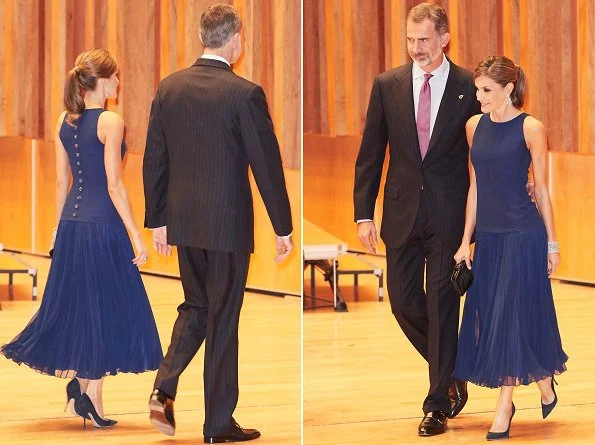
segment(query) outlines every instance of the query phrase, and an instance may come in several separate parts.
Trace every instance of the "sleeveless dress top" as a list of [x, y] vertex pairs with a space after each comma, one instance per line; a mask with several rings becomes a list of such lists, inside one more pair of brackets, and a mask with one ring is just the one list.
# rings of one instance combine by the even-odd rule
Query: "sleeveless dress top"
[[510, 121], [498, 123], [492, 121], [488, 114], [482, 116], [475, 133], [471, 153], [471, 159], [475, 170], [477, 185], [477, 215], [476, 230], [490, 232], [510, 232], [545, 227], [535, 204], [531, 201], [526, 188], [531, 157], [524, 138], [523, 125], [527, 113], [522, 113]]
[[[97, 133], [97, 123], [100, 115], [105, 109], [85, 109], [73, 127], [66, 122], [66, 117], [59, 134], [61, 140], [68, 155], [73, 178], [73, 183], [62, 212], [61, 219], [65, 220], [110, 223], [121, 223], [121, 219], [108, 194], [107, 179], [104, 163], [104, 145], [99, 139]], [[125, 155], [126, 148], [123, 140], [121, 151], [121, 158]]]

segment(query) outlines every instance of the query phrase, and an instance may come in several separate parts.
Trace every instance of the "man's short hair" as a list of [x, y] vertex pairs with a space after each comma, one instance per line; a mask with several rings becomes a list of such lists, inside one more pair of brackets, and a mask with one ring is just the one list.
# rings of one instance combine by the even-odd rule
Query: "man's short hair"
[[240, 31], [242, 25], [241, 18], [236, 8], [227, 4], [217, 4], [210, 7], [201, 14], [200, 27], [200, 33], [203, 44], [206, 48], [210, 48], [214, 49], [222, 47], [229, 42], [230, 38], [236, 33]]
[[409, 13], [407, 19], [415, 23], [419, 23], [426, 19], [428, 19], [434, 23], [435, 29], [438, 34], [442, 35], [449, 32], [449, 28], [448, 17], [445, 10], [441, 6], [431, 3], [425, 2], [420, 4], [419, 4], [412, 8]]

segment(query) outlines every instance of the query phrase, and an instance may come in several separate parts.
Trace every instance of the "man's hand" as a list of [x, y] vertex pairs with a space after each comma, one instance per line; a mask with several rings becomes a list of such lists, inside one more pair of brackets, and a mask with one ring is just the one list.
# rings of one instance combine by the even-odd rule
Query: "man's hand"
[[275, 262], [279, 263], [286, 259], [289, 255], [293, 249], [294, 243], [293, 245], [292, 235], [287, 236], [276, 236], [277, 253], [277, 257], [275, 258]]
[[373, 254], [376, 254], [376, 250], [378, 243], [377, 232], [374, 223], [371, 221], [366, 221], [358, 223], [357, 230], [358, 236], [361, 242], [368, 251]]
[[167, 232], [166, 225], [158, 228], [152, 229], [152, 233], [153, 245], [160, 255], [166, 256], [170, 256], [172, 253], [172, 246], [167, 244]]

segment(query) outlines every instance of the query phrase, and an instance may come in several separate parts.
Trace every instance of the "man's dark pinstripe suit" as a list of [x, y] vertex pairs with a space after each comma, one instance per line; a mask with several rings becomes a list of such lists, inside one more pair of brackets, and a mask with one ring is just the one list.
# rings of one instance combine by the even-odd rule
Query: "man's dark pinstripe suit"
[[[472, 115], [480, 113], [471, 73], [450, 62], [450, 70], [426, 156], [421, 160], [415, 118], [411, 63], [383, 73], [376, 78], [373, 84], [362, 142], [356, 164], [354, 195], [355, 220], [372, 219], [380, 183], [387, 142], [390, 156], [384, 194], [381, 237], [387, 246], [387, 281], [392, 311], [407, 337], [429, 364], [430, 389], [423, 406], [424, 413], [440, 410], [449, 413], [448, 387], [455, 362], [459, 313], [459, 299], [449, 279], [454, 265], [453, 256], [461, 241], [464, 227], [466, 201], [469, 184], [468, 163], [468, 147], [465, 131], [465, 123]], [[426, 265], [426, 288], [422, 285]]]
[[201, 58], [190, 68], [177, 72], [162, 80], [152, 105], [143, 168], [146, 207], [145, 226], [151, 228], [167, 226], [168, 244], [178, 246], [179, 266], [186, 301], [178, 307], [179, 314], [174, 326], [170, 346], [157, 375], [155, 386], [174, 399], [176, 395], [178, 378], [206, 338], [204, 373], [205, 421], [203, 432], [207, 437], [227, 434], [238, 397], [238, 324], [248, 270], [249, 257], [253, 249], [253, 206], [248, 173], [250, 166], [277, 236], [285, 236], [292, 232], [291, 214], [279, 149], [262, 88], [234, 74], [228, 65], [221, 61]]

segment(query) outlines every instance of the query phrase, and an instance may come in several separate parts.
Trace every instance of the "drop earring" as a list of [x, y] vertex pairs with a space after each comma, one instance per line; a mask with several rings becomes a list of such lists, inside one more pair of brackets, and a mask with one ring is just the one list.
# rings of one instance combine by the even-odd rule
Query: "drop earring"
[[104, 86], [104, 95], [107, 100], [108, 97], [108, 91], [106, 86]]
[[506, 98], [505, 102], [507, 105], [508, 106], [512, 105], [512, 101], [510, 97], [510, 95]]

